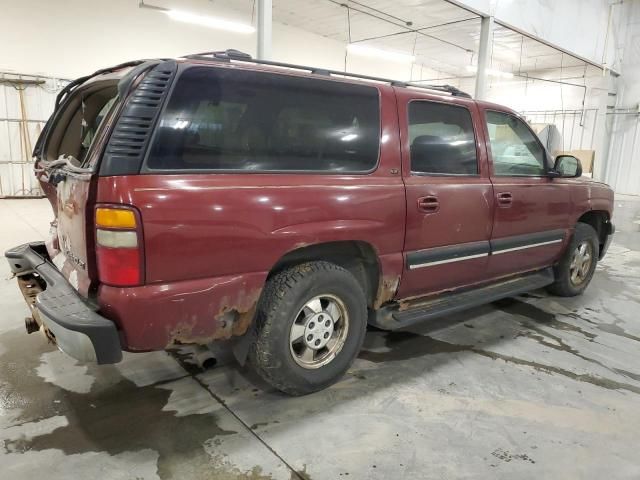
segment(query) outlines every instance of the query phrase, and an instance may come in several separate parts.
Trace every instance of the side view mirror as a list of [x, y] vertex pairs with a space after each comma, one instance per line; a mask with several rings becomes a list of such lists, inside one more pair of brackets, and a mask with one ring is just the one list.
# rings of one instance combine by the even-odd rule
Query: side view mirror
[[582, 167], [579, 159], [570, 155], [560, 155], [556, 157], [554, 168], [550, 173], [549, 171], [551, 177], [558, 177], [571, 178], [580, 177], [582, 174]]

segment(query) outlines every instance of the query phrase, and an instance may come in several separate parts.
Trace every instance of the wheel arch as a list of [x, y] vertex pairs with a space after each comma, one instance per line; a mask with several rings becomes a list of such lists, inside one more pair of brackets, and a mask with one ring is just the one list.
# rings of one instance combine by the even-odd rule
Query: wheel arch
[[607, 230], [606, 226], [610, 221], [610, 213], [604, 210], [589, 210], [581, 215], [576, 222], [587, 224], [594, 228], [598, 236], [600, 248], [601, 251], [610, 232]]
[[381, 276], [381, 264], [376, 250], [369, 242], [354, 240], [332, 241], [300, 246], [284, 254], [273, 266], [269, 272], [267, 279], [287, 268], [302, 263], [314, 261], [327, 261], [340, 266], [350, 272], [362, 287], [367, 299], [367, 304], [370, 309], [376, 304]]

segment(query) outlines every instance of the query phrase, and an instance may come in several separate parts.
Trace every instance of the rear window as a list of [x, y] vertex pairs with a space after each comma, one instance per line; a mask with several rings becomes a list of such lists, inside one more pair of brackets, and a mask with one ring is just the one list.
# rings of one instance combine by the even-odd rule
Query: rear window
[[380, 127], [378, 91], [373, 87], [266, 73], [204, 67], [192, 67], [185, 71], [179, 78], [160, 121], [146, 164], [148, 170], [212, 170], [258, 172], [281, 171], [296, 171], [348, 173], [366, 172], [375, 168], [378, 159]]
[[117, 99], [117, 85], [114, 81], [111, 85], [102, 85], [109, 82], [96, 82], [74, 93], [52, 126], [48, 136], [45, 154], [45, 159], [56, 159], [61, 155], [67, 155], [73, 157], [81, 164], [87, 160], [89, 151], [97, 134], [114, 105]]
[[474, 175], [478, 173], [478, 168], [475, 139], [472, 120], [469, 110], [464, 107], [425, 101], [412, 101], [409, 105], [409, 131], [411, 170], [413, 174], [436, 175]]

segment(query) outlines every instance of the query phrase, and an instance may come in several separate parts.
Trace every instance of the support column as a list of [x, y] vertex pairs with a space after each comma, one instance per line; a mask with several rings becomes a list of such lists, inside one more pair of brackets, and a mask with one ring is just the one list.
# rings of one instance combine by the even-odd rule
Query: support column
[[486, 99], [486, 85], [487, 73], [486, 71], [489, 67], [492, 54], [492, 43], [494, 20], [490, 15], [489, 17], [482, 17], [481, 22], [481, 28], [477, 66], [475, 90], [475, 99], [482, 100]]
[[261, 60], [271, 60], [272, 42], [272, 0], [257, 0], [257, 58]]

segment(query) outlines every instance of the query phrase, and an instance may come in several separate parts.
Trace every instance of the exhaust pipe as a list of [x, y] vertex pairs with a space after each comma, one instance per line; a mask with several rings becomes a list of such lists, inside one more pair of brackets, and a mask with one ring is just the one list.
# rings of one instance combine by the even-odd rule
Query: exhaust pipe
[[217, 360], [214, 356], [212, 352], [206, 347], [202, 346], [198, 346], [194, 352], [193, 357], [197, 365], [202, 369], [208, 369], [213, 367], [217, 364]]

